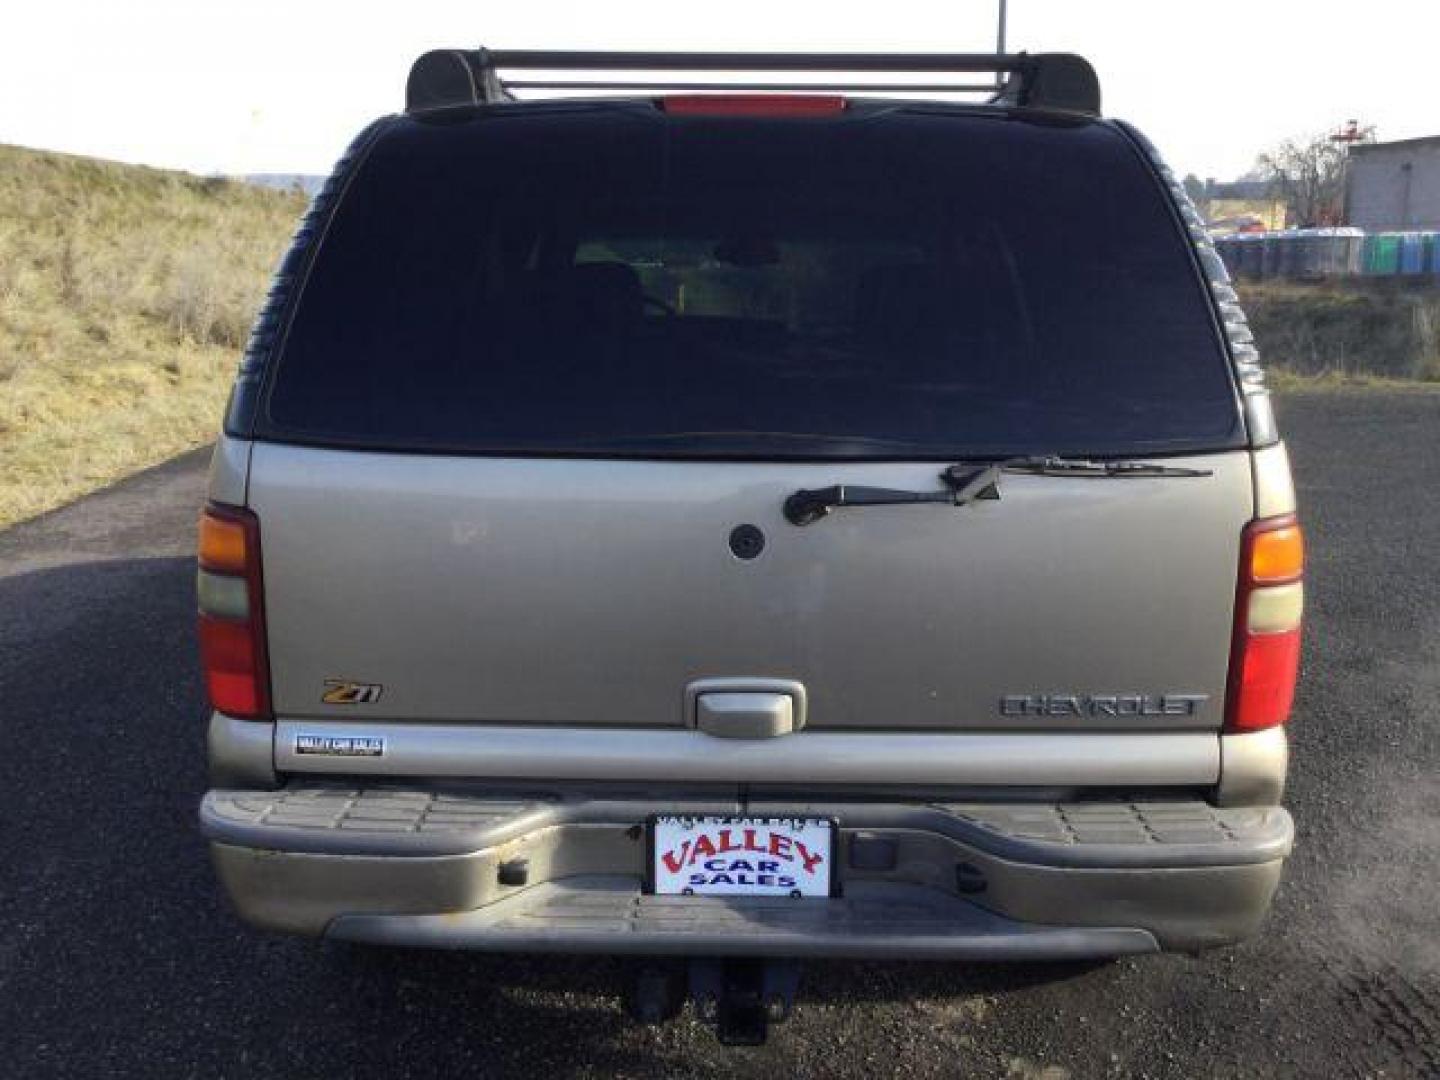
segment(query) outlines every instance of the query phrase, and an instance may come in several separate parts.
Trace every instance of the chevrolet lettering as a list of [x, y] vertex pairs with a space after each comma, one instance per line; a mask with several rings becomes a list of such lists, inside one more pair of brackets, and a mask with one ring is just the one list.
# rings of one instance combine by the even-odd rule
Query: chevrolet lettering
[[1000, 713], [1006, 716], [1149, 717], [1172, 716], [1192, 716], [1210, 697], [1206, 694], [1170, 694], [1152, 695], [1127, 693], [1087, 695], [1061, 694], [1007, 694], [1000, 699]]

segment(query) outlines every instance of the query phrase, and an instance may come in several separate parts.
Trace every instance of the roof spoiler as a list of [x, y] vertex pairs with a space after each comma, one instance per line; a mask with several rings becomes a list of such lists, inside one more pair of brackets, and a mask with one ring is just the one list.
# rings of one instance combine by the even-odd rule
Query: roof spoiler
[[[494, 51], [435, 49], [422, 55], [413, 63], [406, 86], [406, 111], [413, 113], [439, 108], [513, 100], [515, 90], [608, 90], [638, 92], [746, 90], [802, 92], [835, 92], [990, 93], [992, 103], [1016, 107], [1100, 115], [1100, 88], [1094, 68], [1082, 57], [1069, 53], [1013, 54], [900, 54]], [[839, 82], [791, 82], [677, 81], [668, 77], [678, 72], [770, 75], [801, 72], [840, 76]], [[856, 73], [938, 76], [934, 81], [916, 82], [845, 81]], [[611, 78], [576, 80], [575, 73], [618, 72]], [[501, 78], [501, 72], [539, 72], [535, 78]], [[954, 76], [989, 74], [994, 81], [964, 81]]]

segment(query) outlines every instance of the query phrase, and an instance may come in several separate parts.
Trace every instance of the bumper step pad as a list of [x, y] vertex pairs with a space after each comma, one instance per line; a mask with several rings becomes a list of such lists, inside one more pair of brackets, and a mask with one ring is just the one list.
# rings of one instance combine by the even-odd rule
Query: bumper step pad
[[781, 897], [720, 898], [647, 896], [632, 877], [593, 876], [546, 883], [471, 912], [436, 915], [346, 915], [333, 921], [328, 937], [403, 946], [536, 952], [559, 951], [655, 955], [704, 955], [708, 952], [730, 956], [884, 958], [999, 960], [1104, 957], [1158, 951], [1154, 937], [1141, 929], [1048, 927], [1015, 922], [933, 889], [901, 883], [855, 882], [843, 898], [812, 902]]
[[1003, 859], [1059, 867], [1182, 867], [1257, 864], [1285, 857], [1293, 839], [1292, 820], [1283, 808], [1218, 808], [1201, 801], [1106, 801], [1059, 803], [966, 803], [944, 804], [824, 803], [678, 805], [561, 798], [544, 794], [469, 791], [396, 785], [346, 786], [305, 782], [274, 791], [211, 790], [201, 805], [202, 828], [211, 840], [234, 845], [319, 854], [422, 856], [467, 854], [552, 826], [571, 824], [639, 824], [654, 810], [694, 813], [797, 814], [836, 818], [844, 829], [910, 829], [936, 833]]
[[1217, 808], [1203, 802], [1132, 802], [1116, 801], [1049, 804], [947, 804], [943, 809], [968, 822], [1013, 841], [1063, 845], [1076, 848], [1115, 846], [1149, 849], [1211, 847], [1221, 851], [1254, 843], [1262, 845], [1288, 834], [1288, 813], [1278, 808]]
[[553, 814], [550, 800], [494, 794], [476, 795], [385, 785], [358, 787], [306, 784], [270, 791], [211, 791], [202, 802], [201, 820], [208, 837], [229, 843], [287, 850], [341, 854], [424, 855], [458, 854], [493, 845], [548, 824]]

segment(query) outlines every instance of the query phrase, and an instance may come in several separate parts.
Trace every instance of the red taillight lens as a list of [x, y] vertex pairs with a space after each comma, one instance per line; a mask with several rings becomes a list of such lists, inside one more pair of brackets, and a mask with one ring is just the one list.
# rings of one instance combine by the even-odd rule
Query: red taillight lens
[[203, 613], [199, 616], [199, 634], [201, 654], [208, 693], [214, 708], [229, 715], [244, 718], [260, 718], [266, 711], [262, 686], [257, 678], [258, 666], [255, 645], [249, 624], [212, 617]]
[[1234, 732], [1256, 731], [1284, 724], [1289, 716], [1298, 675], [1303, 607], [1303, 539], [1294, 515], [1253, 521], [1243, 533], [1227, 703], [1226, 730]]
[[1248, 635], [1239, 660], [1241, 665], [1235, 689], [1228, 728], [1234, 731], [1255, 731], [1283, 724], [1288, 718], [1292, 704], [1298, 673], [1301, 634], [1298, 626], [1292, 630], [1280, 633]]
[[200, 653], [207, 689], [213, 707], [224, 714], [245, 719], [268, 719], [270, 715], [269, 676], [265, 645], [259, 528], [255, 514], [239, 508], [211, 505], [201, 514], [198, 583]]
[[720, 116], [788, 117], [822, 116], [842, 113], [848, 106], [847, 98], [839, 95], [806, 94], [693, 94], [667, 96], [661, 99], [661, 107], [667, 113], [679, 115]]

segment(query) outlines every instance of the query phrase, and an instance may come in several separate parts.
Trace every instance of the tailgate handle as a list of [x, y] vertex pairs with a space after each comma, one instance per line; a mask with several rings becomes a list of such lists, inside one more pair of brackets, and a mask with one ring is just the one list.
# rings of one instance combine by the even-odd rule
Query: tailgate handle
[[794, 731], [792, 700], [787, 694], [744, 692], [713, 692], [699, 695], [697, 702], [697, 726], [700, 731], [716, 737], [753, 739], [777, 737]]
[[686, 690], [686, 724], [714, 737], [745, 739], [773, 738], [790, 734], [801, 729], [805, 720], [805, 691], [800, 683], [788, 680], [708, 679], [691, 683]]

